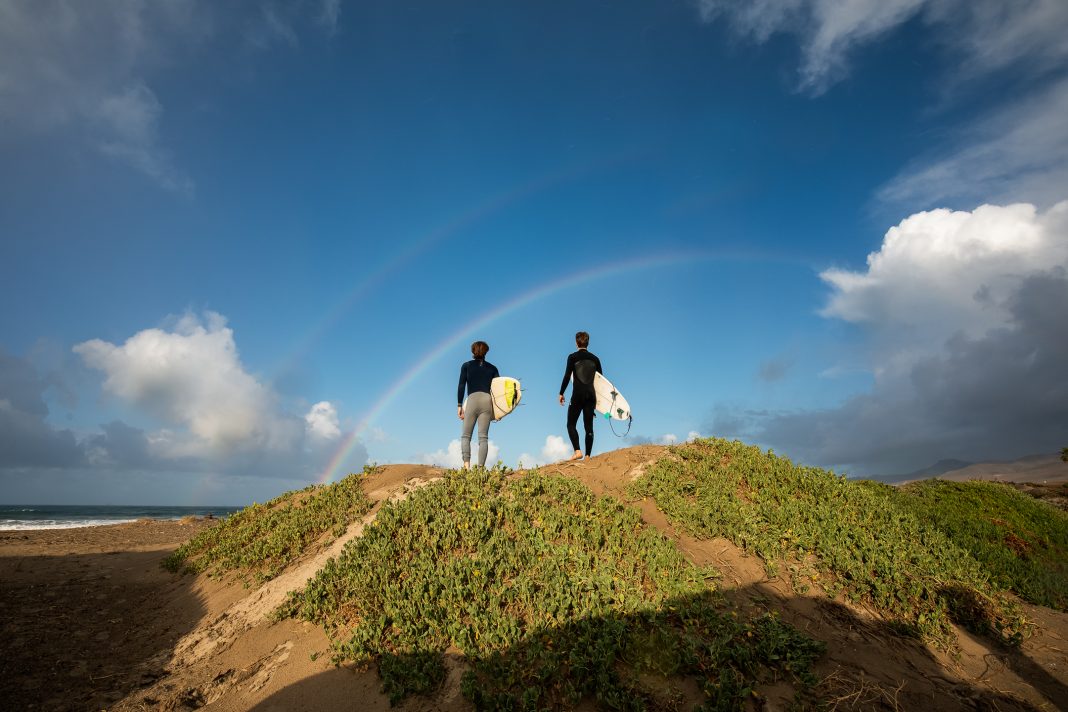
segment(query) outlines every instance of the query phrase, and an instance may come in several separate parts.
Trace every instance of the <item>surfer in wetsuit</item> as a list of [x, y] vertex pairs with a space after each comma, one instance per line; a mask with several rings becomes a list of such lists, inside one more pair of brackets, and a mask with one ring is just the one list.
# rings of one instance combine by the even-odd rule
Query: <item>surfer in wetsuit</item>
[[585, 433], [585, 457], [591, 456], [594, 437], [593, 427], [596, 399], [594, 388], [594, 375], [603, 371], [598, 357], [588, 351], [589, 337], [588, 332], [580, 331], [575, 336], [577, 350], [568, 356], [565, 372], [560, 390], [559, 401], [562, 406], [565, 402], [564, 394], [569, 381], [573, 379], [572, 394], [567, 416], [567, 430], [575, 453], [568, 460], [581, 460], [584, 454], [579, 448], [577, 425], [578, 415], [582, 414]]
[[[484, 467], [488, 453], [488, 429], [493, 416], [493, 404], [491, 396], [491, 381], [499, 375], [498, 369], [484, 359], [490, 347], [483, 341], [475, 341], [471, 346], [471, 351], [474, 358], [461, 366], [458, 389], [458, 417], [463, 423], [461, 439], [461, 451], [464, 469], [471, 469], [471, 437], [476, 421], [478, 425], [479, 449], [478, 465]], [[465, 388], [468, 395], [466, 409], [464, 405]]]

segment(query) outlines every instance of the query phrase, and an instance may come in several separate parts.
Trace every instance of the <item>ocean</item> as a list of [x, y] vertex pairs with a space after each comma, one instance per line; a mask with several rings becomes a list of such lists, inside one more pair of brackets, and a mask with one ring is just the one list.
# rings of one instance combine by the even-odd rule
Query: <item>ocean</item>
[[77, 527], [96, 526], [131, 522], [141, 519], [177, 520], [189, 515], [200, 516], [212, 515], [217, 518], [224, 518], [242, 507], [215, 507], [209, 506], [191, 507], [85, 505], [0, 505], [0, 531], [73, 528]]

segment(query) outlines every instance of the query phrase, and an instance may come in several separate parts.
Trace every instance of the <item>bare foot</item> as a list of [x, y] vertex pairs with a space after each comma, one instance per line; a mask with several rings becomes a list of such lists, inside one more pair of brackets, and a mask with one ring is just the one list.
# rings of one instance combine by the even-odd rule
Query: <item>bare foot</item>
[[583, 459], [583, 455], [581, 451], [575, 451], [573, 455], [567, 461], [574, 461]]
[[464, 462], [462, 466], [464, 470], [470, 470], [471, 468], [470, 462]]

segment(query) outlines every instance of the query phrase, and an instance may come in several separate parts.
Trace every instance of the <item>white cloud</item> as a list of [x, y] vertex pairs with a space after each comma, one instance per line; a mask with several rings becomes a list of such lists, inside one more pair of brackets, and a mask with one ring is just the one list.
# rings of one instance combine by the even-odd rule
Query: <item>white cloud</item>
[[678, 442], [678, 437], [674, 434], [669, 433], [663, 435], [660, 440], [661, 444], [666, 445], [672, 445]]
[[101, 125], [101, 136], [97, 145], [103, 154], [121, 161], [140, 171], [168, 189], [187, 194], [193, 192], [193, 182], [174, 168], [166, 151], [161, 148], [157, 139], [158, 126], [162, 108], [154, 93], [145, 84], [133, 84], [114, 95], [103, 97], [95, 111], [95, 117]]
[[538, 455], [527, 453], [521, 454], [517, 460], [517, 464], [522, 464], [523, 467], [533, 467], [560, 461], [570, 457], [573, 453], [571, 446], [560, 435], [548, 435]]
[[1026, 61], [1037, 72], [1059, 65], [1068, 55], [1068, 43], [1064, 29], [1068, 24], [1068, 5], [1060, 0], [1035, 0], [1028, 2], [1006, 3], [1000, 0], [779, 0], [697, 0], [700, 17], [708, 23], [723, 17], [735, 32], [761, 43], [780, 32], [799, 35], [802, 53], [799, 75], [799, 88], [818, 94], [848, 74], [850, 54], [859, 47], [882, 37], [918, 16], [931, 27], [936, 39], [962, 57], [957, 65], [961, 75], [990, 72]]
[[292, 47], [298, 45], [298, 32], [312, 25], [318, 33], [335, 31], [340, 10], [337, 0], [276, 5], [215, 3], [202, 0], [96, 0], [87, 3], [64, 0], [0, 0], [0, 114], [5, 136], [34, 137], [63, 133], [142, 173], [168, 189], [189, 194], [194, 182], [175, 166], [160, 137], [165, 106], [153, 85], [153, 78], [164, 66], [173, 65], [214, 39], [233, 47], [232, 36], [241, 32], [264, 48], [281, 42]]
[[322, 441], [336, 440], [340, 435], [339, 419], [336, 408], [328, 401], [322, 401], [315, 404], [304, 417], [308, 434]]
[[[421, 461], [425, 464], [457, 469], [463, 465], [460, 439], [452, 439], [445, 450], [440, 449], [434, 452], [421, 455]], [[490, 439], [488, 446], [487, 466], [491, 466], [498, 461], [499, 454], [499, 447]], [[477, 438], [472, 441], [472, 462], [477, 462]]]
[[698, 431], [689, 431], [687, 435], [686, 442], [691, 442], [695, 440], [699, 439], [703, 437]]
[[172, 439], [163, 434], [157, 435], [157, 444], [177, 456], [216, 454], [251, 448], [285, 451], [294, 449], [301, 437], [303, 429], [299, 420], [280, 411], [274, 393], [245, 371], [240, 361], [232, 332], [221, 315], [209, 312], [204, 323], [190, 314], [181, 318], [172, 331], [155, 328], [138, 332], [120, 346], [96, 339], [79, 344], [73, 348], [89, 366], [105, 373], [104, 391], [140, 408], [171, 425], [187, 429], [190, 439], [178, 432]]
[[106, 155], [132, 166], [171, 190], [190, 191], [192, 182], [173, 167], [157, 136], [163, 107], [145, 81], [145, 74], [158, 67], [174, 44], [197, 43], [208, 23], [206, 4], [188, 1], [133, 2], [105, 1], [92, 3], [0, 0], [0, 117], [5, 118], [6, 129], [33, 134], [72, 129]]
[[[29, 361], [0, 352], [0, 474], [32, 473], [34, 480], [46, 473], [65, 472], [77, 491], [97, 496], [92, 484], [104, 482], [117, 472], [133, 478], [127, 483], [136, 488], [148, 475], [171, 477], [179, 483], [191, 476], [224, 477], [231, 481], [263, 481], [257, 487], [275, 490], [279, 478], [300, 483], [317, 476], [336, 456], [340, 425], [336, 407], [328, 401], [318, 403], [305, 415], [288, 412], [274, 393], [245, 371], [239, 359], [232, 333], [220, 315], [208, 313], [203, 320], [190, 316], [176, 320], [172, 328], [143, 330], [117, 346], [97, 339], [77, 345], [74, 350], [87, 365], [105, 372], [104, 392], [162, 421], [156, 429], [147, 431], [119, 420], [101, 424], [98, 430], [77, 433], [51, 425], [46, 397], [64, 397], [53, 373], [42, 377]], [[368, 459], [362, 442], [352, 442], [335, 471], [357, 471]]]
[[1041, 214], [1032, 204], [984, 205], [970, 212], [940, 209], [914, 214], [887, 232], [880, 250], [868, 256], [866, 272], [829, 269], [820, 275], [834, 290], [822, 315], [866, 324], [886, 336], [879, 348], [909, 349], [941, 344], [958, 330], [973, 338], [1010, 321], [1009, 299], [1025, 277], [1058, 265], [1068, 265], [1068, 200]]
[[1047, 206], [1068, 196], [1068, 99], [1068, 79], [1023, 102], [1016, 102], [962, 130], [955, 131], [956, 137], [943, 142], [952, 148], [947, 152], [926, 156], [916, 161], [880, 190], [878, 198], [886, 203], [918, 206], [943, 205], [950, 201], [975, 203], [979, 201], [1010, 202], [1025, 200]]
[[1042, 213], [1031, 204], [985, 205], [970, 212], [932, 211], [914, 214], [887, 232], [881, 250], [870, 255], [865, 272], [829, 270], [822, 275], [833, 290], [822, 315], [857, 323], [868, 340], [867, 368], [874, 375], [870, 389], [826, 410], [781, 413], [745, 411], [715, 413], [709, 429], [719, 435], [746, 437], [814, 464], [841, 467], [864, 474], [906, 472], [947, 457], [971, 460], [1008, 459], [1055, 449], [1068, 423], [1068, 263], [1068, 200]]

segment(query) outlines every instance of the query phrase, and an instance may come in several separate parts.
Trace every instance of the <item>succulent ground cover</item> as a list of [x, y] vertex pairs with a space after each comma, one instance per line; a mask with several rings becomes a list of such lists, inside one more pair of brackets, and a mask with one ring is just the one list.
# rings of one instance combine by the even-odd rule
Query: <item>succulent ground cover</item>
[[1002, 483], [980, 481], [958, 482], [928, 480], [903, 487], [911, 508], [922, 521], [939, 530], [960, 547], [970, 552], [990, 575], [996, 585], [1014, 592], [1027, 601], [1061, 610], [1068, 608], [1068, 514]]
[[699, 681], [709, 709], [739, 709], [760, 681], [783, 678], [801, 691], [812, 682], [809, 667], [823, 647], [771, 615], [746, 620], [730, 610], [713, 590], [714, 570], [690, 565], [670, 540], [643, 524], [637, 511], [609, 497], [597, 497], [575, 480], [533, 472], [516, 479], [497, 469], [447, 473], [443, 480], [413, 492], [406, 500], [383, 507], [373, 524], [280, 609], [279, 615], [294, 615], [323, 624], [334, 642], [335, 659], [377, 664], [386, 691], [396, 701], [411, 693], [432, 693], [445, 677], [444, 654], [461, 655], [468, 663], [461, 690], [479, 709], [538, 709], [570, 707], [585, 698], [611, 708], [642, 709], [656, 703], [652, 692], [642, 685], [643, 674], [668, 679], [690, 677]]
[[793, 585], [801, 590], [816, 582], [830, 595], [842, 594], [872, 606], [905, 630], [948, 645], [952, 621], [1011, 643], [1020, 642], [1025, 624], [1015, 607], [990, 579], [990, 575], [968, 550], [916, 511], [916, 498], [887, 485], [869, 481], [851, 481], [825, 470], [795, 465], [788, 459], [736, 441], [708, 439], [673, 448], [674, 457], [662, 459], [630, 487], [633, 497], [653, 497], [661, 510], [678, 526], [699, 538], [724, 537], [761, 557], [772, 576], [784, 565], [790, 569]]
[[372, 505], [362, 488], [362, 479], [374, 469], [367, 468], [364, 473], [351, 475], [334, 484], [313, 486], [297, 491], [288, 492], [264, 504], [255, 504], [230, 516], [215, 526], [201, 532], [163, 561], [163, 566], [173, 571], [185, 570], [221, 575], [232, 570], [261, 582], [276, 576], [301, 555], [313, 543], [329, 532], [335, 537], [340, 536], [351, 522], [368, 512]]

